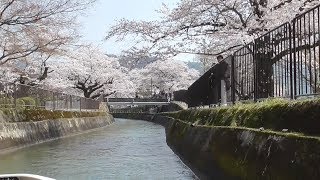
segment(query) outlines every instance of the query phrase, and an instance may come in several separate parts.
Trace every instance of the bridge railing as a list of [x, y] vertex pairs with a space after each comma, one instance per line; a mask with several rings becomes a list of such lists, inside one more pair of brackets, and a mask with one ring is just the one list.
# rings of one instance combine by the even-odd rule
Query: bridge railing
[[164, 98], [155, 98], [157, 99], [153, 98], [107, 98], [107, 102], [168, 102], [168, 99]]
[[33, 86], [30, 86], [22, 84], [17, 84], [8, 82], [0, 81], [0, 109], [14, 108], [19, 109], [32, 109], [36, 108], [50, 110], [78, 111], [98, 111], [99, 109], [100, 102], [96, 100], [86, 98], [62, 93], [48, 90]]
[[[210, 105], [215, 104], [215, 105], [223, 103], [222, 91], [226, 91], [226, 95], [227, 102], [248, 101], [248, 100], [257, 101], [261, 99], [277, 97], [294, 99], [304, 96], [309, 96], [313, 97], [319, 95], [320, 91], [320, 5], [319, 5], [298, 16], [291, 21], [283, 24], [261, 36], [257, 38], [252, 42], [244, 46], [221, 62], [214, 66], [189, 87], [185, 99], [191, 107]], [[227, 83], [226, 79], [229, 69], [230, 69], [231, 83]], [[220, 89], [223, 81], [227, 87], [224, 89]], [[227, 68], [223, 68], [222, 64], [227, 64]]]

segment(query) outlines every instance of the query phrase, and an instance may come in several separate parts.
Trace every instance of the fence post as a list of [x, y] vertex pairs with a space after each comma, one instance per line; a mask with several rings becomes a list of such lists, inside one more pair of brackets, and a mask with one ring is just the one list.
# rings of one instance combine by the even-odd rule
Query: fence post
[[[295, 18], [292, 22], [293, 27], [291, 29], [290, 38], [290, 44], [294, 43], [293, 44], [293, 48], [291, 45], [290, 50], [291, 51], [290, 54], [291, 54], [290, 57], [291, 71], [292, 71], [292, 69], [293, 68], [293, 72], [293, 73], [291, 72], [291, 81], [292, 81], [291, 83], [293, 87], [291, 91], [291, 97], [292, 99], [296, 99], [296, 92], [297, 94], [296, 85], [296, 39], [295, 41], [296, 35], [296, 25]], [[293, 60], [292, 57], [292, 52], [293, 54]], [[294, 66], [292, 67], [292, 63], [293, 65]], [[293, 49], [293, 53], [292, 51]]]
[[17, 86], [14, 82], [14, 92], [13, 96], [14, 100], [14, 107], [16, 110], [17, 106]]
[[70, 104], [69, 108], [70, 107], [69, 109], [71, 112], [73, 104], [72, 101], [72, 96], [70, 94], [69, 97]]
[[257, 64], [258, 62], [256, 58], [257, 58], [256, 52], [257, 48], [256, 45], [257, 47], [256, 38], [253, 42], [252, 50], [253, 64], [253, 78], [254, 94], [254, 102], [257, 102], [258, 96], [258, 83], [257, 72], [258, 72], [257, 68], [258, 68]]
[[52, 109], [55, 110], [56, 109], [55, 106], [55, 102], [56, 104], [55, 99], [55, 94], [56, 93], [52, 92]]
[[232, 104], [235, 104], [235, 77], [234, 75], [235, 71], [234, 64], [234, 55], [231, 55], [231, 75], [230, 73], [231, 79], [231, 98]]
[[37, 109], [39, 106], [40, 98], [39, 97], [39, 93], [37, 93], [36, 96], [36, 100], [35, 105]]
[[80, 98], [79, 109], [81, 113], [82, 100], [81, 96]]

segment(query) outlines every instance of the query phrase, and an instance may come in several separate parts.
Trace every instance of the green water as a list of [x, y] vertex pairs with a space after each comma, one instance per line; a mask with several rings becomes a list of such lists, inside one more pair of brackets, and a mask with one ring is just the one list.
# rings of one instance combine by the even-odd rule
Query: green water
[[180, 160], [167, 145], [165, 139], [165, 131], [163, 127], [149, 122], [128, 120], [121, 119], [117, 119], [114, 124], [105, 128], [95, 131], [79, 135], [53, 141], [25, 148], [12, 152], [4, 154], [0, 154], [0, 173], [26, 173], [37, 174], [58, 179], [95, 179], [186, 179], [197, 179], [192, 171], [180, 161]]

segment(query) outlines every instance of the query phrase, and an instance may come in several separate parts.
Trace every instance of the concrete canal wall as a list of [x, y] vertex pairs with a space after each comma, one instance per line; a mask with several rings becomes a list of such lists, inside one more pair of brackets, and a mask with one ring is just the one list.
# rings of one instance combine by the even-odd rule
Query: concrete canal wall
[[113, 118], [110, 114], [106, 113], [98, 112], [67, 112], [59, 111], [55, 112], [43, 110], [27, 110], [19, 112], [1, 112], [0, 123], [0, 150], [7, 150], [43, 142], [50, 140], [83, 132], [97, 128], [103, 127], [108, 125], [114, 122]]
[[203, 179], [300, 179], [320, 179], [320, 170], [318, 162], [320, 161], [320, 139], [317, 137], [299, 135], [292, 133], [287, 133], [240, 127], [215, 126], [207, 126], [195, 125], [188, 122], [161, 115], [137, 114], [125, 114], [114, 114], [114, 117], [145, 120], [157, 123], [163, 125], [166, 129], [166, 136], [168, 144], [193, 171]]

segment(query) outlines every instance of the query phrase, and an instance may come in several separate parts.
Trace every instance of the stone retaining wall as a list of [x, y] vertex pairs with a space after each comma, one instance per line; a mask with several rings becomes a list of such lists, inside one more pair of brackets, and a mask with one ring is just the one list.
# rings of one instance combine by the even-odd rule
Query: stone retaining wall
[[29, 122], [20, 122], [4, 123], [0, 123], [0, 150], [15, 148], [38, 143], [62, 137], [74, 134], [79, 133], [93, 129], [103, 127], [108, 125], [114, 122], [113, 116], [107, 114], [106, 115], [94, 117], [74, 118], [69, 118], [48, 120]]
[[264, 131], [260, 131], [256, 129], [242, 128], [193, 126], [188, 123], [159, 115], [135, 114], [115, 114], [116, 117], [147, 120], [153, 122], [163, 125], [166, 129], [166, 136], [168, 144], [201, 179], [250, 179], [254, 180], [259, 179], [320, 179], [320, 170], [319, 166], [320, 156], [320, 139], [317, 137], [303, 136], [287, 133]]

